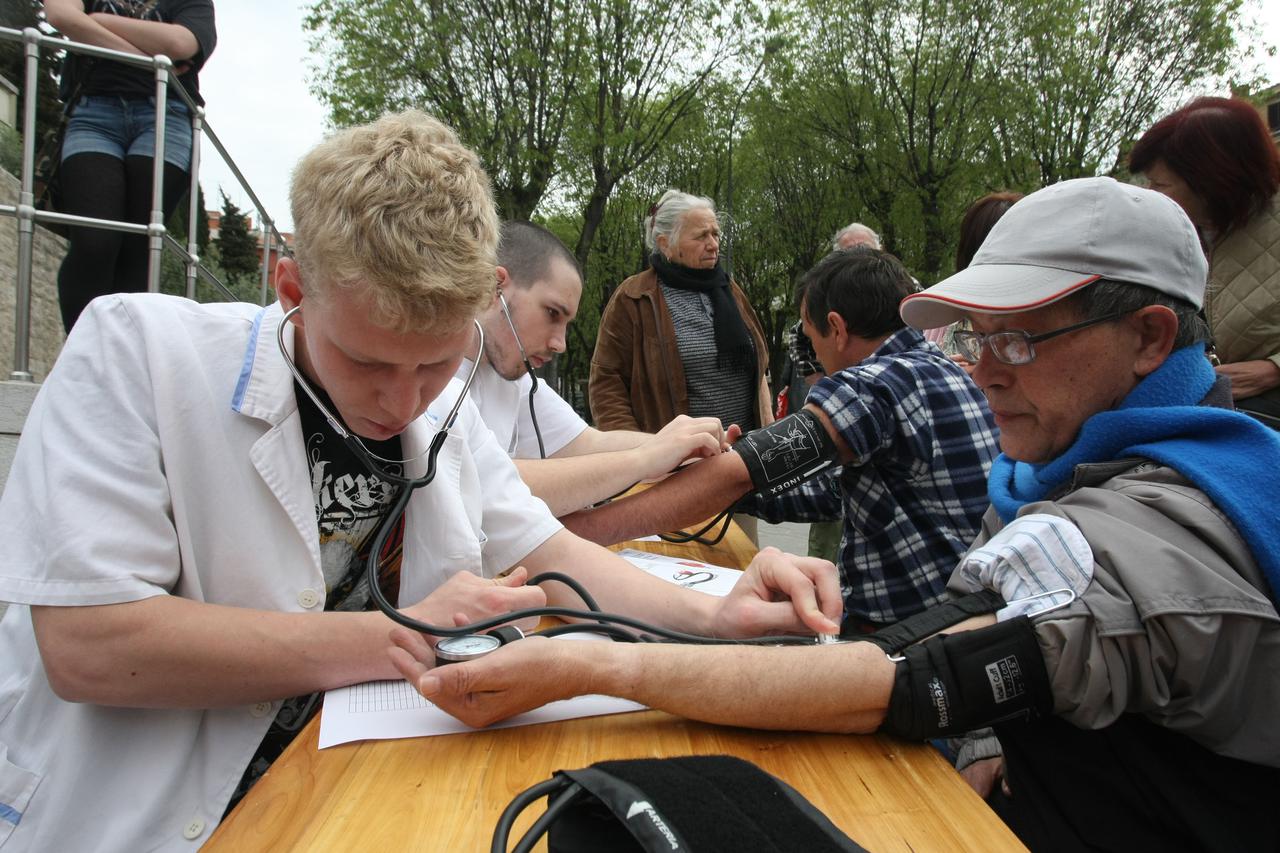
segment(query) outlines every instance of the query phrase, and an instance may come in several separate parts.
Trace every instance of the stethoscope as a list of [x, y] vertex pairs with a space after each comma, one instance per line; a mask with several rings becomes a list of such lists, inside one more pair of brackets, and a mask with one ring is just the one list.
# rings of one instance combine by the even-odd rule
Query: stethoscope
[[[477, 355], [460, 392], [447, 416], [443, 419], [426, 452], [407, 460], [387, 460], [368, 450], [363, 443], [320, 398], [305, 375], [289, 355], [283, 333], [291, 317], [301, 309], [300, 304], [285, 312], [276, 331], [278, 349], [289, 371], [335, 433], [371, 473], [401, 487], [395, 502], [379, 527], [366, 562], [366, 579], [372, 601], [385, 616], [403, 627], [437, 637], [437, 664], [472, 659], [494, 650], [501, 645], [524, 636], [520, 629], [504, 624], [532, 617], [552, 616], [591, 621], [561, 625], [535, 632], [543, 637], [584, 631], [606, 635], [615, 640], [628, 642], [649, 641], [659, 638], [676, 642], [706, 644], [759, 644], [763, 645], [812, 644], [815, 638], [802, 636], [775, 636], [740, 640], [698, 636], [660, 627], [627, 616], [602, 612], [592, 596], [575, 579], [558, 572], [545, 571], [528, 581], [534, 585], [553, 580], [565, 584], [580, 597], [587, 610], [552, 606], [515, 611], [461, 626], [446, 626], [424, 623], [401, 612], [385, 597], [378, 582], [379, 555], [405, 511], [413, 492], [435, 480], [438, 456], [470, 390], [483, 354], [484, 332], [476, 320]], [[398, 466], [403, 469], [427, 456], [426, 471], [420, 478], [385, 470], [384, 466]]]
[[538, 379], [529, 360], [521, 339], [517, 331], [507, 302], [500, 287], [498, 293], [501, 309], [507, 321], [531, 381], [528, 403], [531, 419], [541, 459], [546, 459], [545, 448], [537, 419], [534, 401], [534, 395], [538, 388]]

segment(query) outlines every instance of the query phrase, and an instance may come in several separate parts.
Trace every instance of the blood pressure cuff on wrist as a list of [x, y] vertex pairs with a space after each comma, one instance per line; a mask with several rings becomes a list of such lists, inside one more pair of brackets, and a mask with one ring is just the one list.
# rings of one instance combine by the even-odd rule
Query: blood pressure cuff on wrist
[[958, 734], [999, 722], [1022, 718], [1030, 720], [1052, 713], [1053, 700], [1042, 654], [1031, 621], [1024, 616], [975, 630], [933, 637], [906, 649], [896, 663], [895, 681], [882, 729], [910, 739], [921, 740]]
[[584, 769], [557, 772], [581, 785], [585, 792], [550, 824], [548, 853], [652, 853], [675, 850], [714, 853], [749, 851], [775, 853], [866, 853], [865, 849], [853, 842], [792, 787], [747, 761], [729, 756], [689, 756], [673, 758], [605, 761]]
[[856, 632], [856, 624], [851, 621], [846, 623], [850, 632], [844, 635], [874, 643], [889, 655], [896, 655], [921, 640], [943, 631], [971, 617], [994, 613], [1005, 606], [1005, 601], [998, 592], [986, 589], [940, 603], [865, 636]]
[[742, 457], [752, 480], [752, 492], [768, 496], [776, 496], [809, 479], [838, 462], [838, 451], [832, 439], [816, 415], [806, 409], [776, 421], [770, 426], [755, 430], [743, 436], [731, 448]]

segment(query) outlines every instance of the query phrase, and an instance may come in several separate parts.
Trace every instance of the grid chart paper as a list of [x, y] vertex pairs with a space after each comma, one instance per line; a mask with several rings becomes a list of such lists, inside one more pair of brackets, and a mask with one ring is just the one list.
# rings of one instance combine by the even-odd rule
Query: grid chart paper
[[363, 713], [407, 710], [431, 707], [430, 703], [426, 700], [405, 680], [398, 681], [376, 681], [354, 685], [349, 689], [348, 700], [348, 713]]

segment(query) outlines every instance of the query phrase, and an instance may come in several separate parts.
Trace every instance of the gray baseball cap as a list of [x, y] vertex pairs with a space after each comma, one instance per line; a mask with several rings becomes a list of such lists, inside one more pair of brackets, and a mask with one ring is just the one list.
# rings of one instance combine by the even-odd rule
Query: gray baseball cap
[[1064, 181], [1033, 193], [1014, 204], [996, 224], [966, 269], [902, 301], [899, 313], [908, 325], [923, 329], [950, 325], [967, 313], [1002, 314], [1028, 311], [1047, 306], [1100, 279], [1143, 285], [1201, 307], [1209, 268], [1194, 227], [1177, 202], [1154, 191], [1100, 177]]

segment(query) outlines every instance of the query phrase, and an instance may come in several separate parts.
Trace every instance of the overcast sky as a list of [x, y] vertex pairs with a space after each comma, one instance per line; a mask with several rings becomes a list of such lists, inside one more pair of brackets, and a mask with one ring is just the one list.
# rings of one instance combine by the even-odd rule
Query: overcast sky
[[[302, 27], [301, 5], [294, 0], [216, 0], [218, 46], [200, 76], [201, 91], [206, 100], [206, 119], [282, 232], [292, 229], [288, 207], [288, 179], [293, 164], [325, 135], [325, 112], [307, 90], [307, 49]], [[208, 209], [221, 208], [220, 186], [242, 209], [251, 210], [252, 205], [211, 144], [202, 146], [201, 180]]]
[[[288, 205], [288, 179], [293, 164], [326, 133], [325, 113], [307, 89], [308, 53], [302, 27], [301, 3], [294, 0], [216, 0], [219, 46], [201, 74], [201, 88], [207, 103], [207, 120], [282, 231], [292, 230]], [[220, 187], [244, 210], [253, 207], [211, 145], [202, 147], [201, 179], [209, 209], [221, 208]], [[1272, 45], [1280, 41], [1280, 2], [1265, 0], [1261, 1], [1263, 29]], [[1280, 56], [1269, 59], [1265, 68], [1272, 83], [1280, 83]]]

